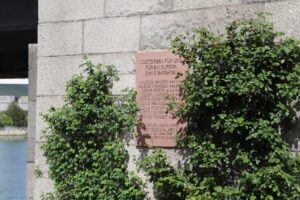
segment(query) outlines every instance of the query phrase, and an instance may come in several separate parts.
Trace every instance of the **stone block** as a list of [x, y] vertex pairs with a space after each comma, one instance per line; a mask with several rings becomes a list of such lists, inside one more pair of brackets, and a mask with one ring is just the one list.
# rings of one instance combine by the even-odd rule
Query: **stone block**
[[36, 71], [37, 67], [37, 44], [29, 44], [28, 47], [28, 64], [29, 70], [31, 70]]
[[29, 101], [28, 104], [28, 134], [27, 132], [28, 137], [33, 138], [35, 137], [36, 121], [36, 102], [34, 101]]
[[174, 10], [182, 10], [191, 9], [204, 8], [215, 7], [224, 6], [241, 4], [243, 0], [205, 0], [174, 0]]
[[28, 77], [29, 81], [28, 86], [28, 100], [31, 101], [35, 101], [36, 99], [37, 82], [37, 71], [30, 70], [28, 73]]
[[270, 19], [274, 24], [274, 26], [275, 30], [285, 32], [288, 36], [292, 36], [297, 38], [300, 39], [300, 25], [299, 27], [300, 20], [300, 16], [299, 12], [300, 8], [300, 1], [296, 0], [290, 0], [292, 1], [287, 1], [268, 3], [265, 4], [265, 12], [273, 13]]
[[50, 23], [40, 24], [38, 28], [39, 29], [38, 40], [39, 41], [38, 46], [38, 56], [50, 56], [67, 55], [82, 54], [82, 36], [83, 22], [62, 22], [60, 23]]
[[238, 19], [245, 18], [253, 18], [257, 12], [261, 12], [265, 9], [263, 4], [252, 4], [248, 5], [243, 5], [231, 7], [221, 7], [206, 9], [187, 11], [183, 11], [179, 12], [156, 15], [142, 16], [141, 43], [141, 50], [154, 49], [165, 49], [170, 47], [170, 42], [175, 36], [189, 32], [190, 33], [193, 28], [205, 27], [214, 32], [219, 32], [223, 33], [228, 22]]
[[42, 177], [44, 178], [48, 178], [48, 169], [49, 171], [48, 165], [46, 160], [46, 156], [45, 158], [44, 153], [42, 149], [41, 150], [41, 145], [44, 143], [36, 143], [35, 146], [35, 167], [40, 170], [41, 170], [42, 174], [43, 173]]
[[34, 172], [35, 164], [33, 163], [27, 163], [26, 170], [26, 191], [25, 198], [26, 200], [33, 199], [34, 193]]
[[35, 138], [31, 137], [27, 137], [27, 162], [29, 162], [34, 163], [35, 161]]
[[242, 0], [243, 3], [262, 3], [271, 2], [282, 1], [286, 1], [284, 0]]
[[104, 57], [104, 64], [107, 65], [114, 65], [119, 72], [119, 74], [130, 74], [135, 72], [135, 54], [131, 53], [117, 53], [113, 54], [105, 54]]
[[104, 0], [43, 0], [39, 1], [39, 23], [48, 22], [66, 21], [71, 20], [78, 20], [94, 18], [102, 18], [104, 13]]
[[112, 91], [114, 95], [115, 94], [118, 95], [124, 93], [121, 91], [127, 88], [135, 88], [136, 78], [135, 74], [127, 74], [125, 75], [120, 75], [120, 80], [115, 82], [114, 81], [114, 86]]
[[104, 54], [95, 54], [89, 55], [88, 53], [87, 57], [88, 55], [88, 60], [90, 60], [93, 64], [97, 65], [98, 64], [104, 64], [103, 55]]
[[53, 184], [52, 180], [51, 180], [47, 178], [37, 178], [35, 179], [34, 190], [34, 199], [37, 200], [41, 200], [41, 196], [42, 194], [51, 193], [53, 192]]
[[[38, 61], [39, 65], [38, 72], [38, 84], [37, 93], [39, 96], [44, 95], [66, 95], [66, 85], [67, 81], [71, 79], [74, 75], [78, 75], [83, 72], [83, 68], [78, 67], [85, 62], [82, 56], [70, 56], [48, 57], [40, 57]], [[92, 61], [95, 64], [104, 62], [102, 55], [88, 55], [88, 59]], [[60, 71], [63, 72], [64, 73], [60, 73]]]
[[153, 150], [148, 148], [139, 148], [139, 149], [134, 146], [127, 146], [126, 149], [128, 151], [129, 157], [128, 168], [127, 168], [129, 172], [133, 172], [137, 174], [142, 180], [146, 185], [146, 187], [145, 189], [147, 193], [147, 197], [150, 199], [155, 199], [154, 196], [153, 190], [154, 186], [150, 181], [148, 175], [147, 177], [144, 171], [145, 170], [140, 169], [136, 166], [136, 162], [139, 160], [143, 160], [146, 155], [153, 152]]
[[122, 17], [120, 18], [110, 18], [93, 20], [89, 20], [85, 21], [84, 36], [84, 53], [88, 54], [91, 53], [109, 53], [122, 52], [135, 51], [139, 49], [140, 39], [139, 41], [140, 33], [140, 17]]
[[[230, 22], [237, 20], [246, 19], [251, 19], [256, 18], [258, 13], [260, 13], [264, 12], [264, 4], [260, 3], [255, 3], [257, 4], [246, 4], [234, 6], [226, 7], [226, 15], [225, 17], [227, 18], [226, 25]], [[217, 28], [216, 30], [218, 30]]]
[[37, 110], [36, 129], [36, 140], [37, 142], [44, 141], [44, 139], [40, 136], [42, 136], [42, 132], [47, 126], [47, 125], [39, 114], [44, 113], [48, 111], [50, 107], [60, 108], [63, 104], [63, 100], [62, 96], [42, 96], [37, 98]]
[[38, 82], [37, 93], [38, 96], [45, 95], [66, 95], [66, 82], [71, 79], [73, 75], [81, 73], [83, 69], [78, 66], [84, 62], [80, 55], [77, 56], [71, 56], [49, 57], [40, 57], [38, 60], [38, 77], [37, 84]]
[[29, 82], [28, 91], [28, 99], [31, 100], [35, 101], [36, 99], [36, 94], [37, 76], [37, 45], [35, 44], [30, 44], [28, 48], [28, 69]]
[[106, 7], [105, 12], [106, 16], [124, 16], [140, 14], [149, 13], [153, 13], [171, 11], [172, 9], [172, 0], [150, 0], [152, 1], [146, 0], [121, 0], [123, 1], [117, 0], [110, 0], [106, 1]]
[[[150, 149], [139, 149], [134, 146], [126, 146], [126, 150], [127, 150], [129, 154], [128, 171], [132, 171], [137, 172], [139, 171], [135, 163], [139, 160], [143, 160], [143, 158], [151, 151], [152, 153], [152, 150]], [[145, 177], [145, 173], [144, 175], [143, 173], [139, 175], [143, 175], [141, 176]]]

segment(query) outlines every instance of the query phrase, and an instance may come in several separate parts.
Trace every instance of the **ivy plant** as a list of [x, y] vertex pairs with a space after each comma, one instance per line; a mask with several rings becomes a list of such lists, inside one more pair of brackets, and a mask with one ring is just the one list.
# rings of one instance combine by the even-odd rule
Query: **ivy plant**
[[203, 28], [195, 29], [192, 36], [184, 35], [177, 37], [172, 44], [173, 51], [182, 57], [189, 68], [186, 78], [182, 85], [185, 92], [185, 103], [176, 105], [176, 114], [187, 122], [185, 134], [179, 137], [178, 142], [179, 147], [184, 150], [187, 163], [178, 169], [173, 168], [168, 164], [166, 155], [160, 150], [145, 159], [141, 164], [146, 170], [155, 186], [155, 192], [158, 199], [179, 199], [202, 200], [217, 199], [284, 200], [291, 200], [300, 199], [300, 161], [299, 156], [292, 155], [289, 144], [284, 139], [288, 130], [295, 119], [297, 110], [297, 100], [300, 90], [300, 53], [299, 42], [295, 39], [287, 37], [282, 33], [274, 31], [272, 23], [267, 21], [265, 14], [260, 14], [254, 19], [249, 20], [245, 19], [232, 22], [226, 27], [226, 33], [217, 35]]
[[123, 96], [114, 96], [111, 91], [113, 86], [113, 82], [118, 79], [117, 72], [113, 66], [94, 65], [88, 59], [82, 66], [86, 70], [84, 74], [74, 76], [67, 84], [67, 93], [65, 99], [65, 105], [59, 109], [52, 108], [43, 116], [48, 125], [44, 135], [46, 142], [42, 147], [49, 166], [49, 175], [54, 182], [55, 194], [50, 198], [60, 200], [94, 200], [98, 199], [109, 200], [140, 200], [145, 198], [145, 193], [140, 178], [128, 172], [127, 167], [129, 156], [125, 148], [124, 134], [132, 132], [137, 123], [137, 115], [138, 107], [135, 101], [136, 92], [128, 89]]

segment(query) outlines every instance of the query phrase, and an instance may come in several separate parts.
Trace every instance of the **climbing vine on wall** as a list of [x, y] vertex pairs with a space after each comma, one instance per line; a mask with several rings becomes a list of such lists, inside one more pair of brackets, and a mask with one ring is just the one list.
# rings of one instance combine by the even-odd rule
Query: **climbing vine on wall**
[[160, 149], [139, 164], [144, 167], [155, 187], [155, 191], [157, 199], [201, 199], [205, 200], [214, 199], [262, 199], [271, 200], [275, 199], [294, 200], [300, 198], [300, 158], [291, 154], [289, 145], [284, 140], [287, 131], [296, 117], [297, 101], [300, 91], [300, 54], [299, 41], [274, 31], [272, 23], [268, 22], [265, 15], [261, 14], [256, 19], [233, 21], [226, 29], [226, 33], [222, 35], [216, 35], [206, 29], [195, 29], [192, 36], [184, 35], [176, 38], [172, 44], [174, 52], [182, 56], [189, 67], [189, 71], [186, 79], [182, 86], [186, 93], [186, 104], [176, 106], [178, 116], [187, 121], [186, 134], [178, 140], [179, 147], [188, 152], [186, 164], [176, 169], [168, 164], [166, 155]]
[[47, 123], [49, 128], [45, 130], [45, 134], [46, 143], [42, 146], [49, 165], [49, 175], [54, 182], [55, 193], [53, 198], [60, 200], [91, 200], [98, 199], [113, 200], [117, 199], [124, 200], [137, 200], [144, 199], [145, 193], [140, 179], [127, 171], [128, 153], [125, 149], [124, 133], [131, 133], [137, 122], [136, 114], [139, 109], [135, 101], [135, 91], [128, 90], [124, 96], [120, 97], [114, 96], [111, 91], [114, 81], [118, 80], [117, 72], [113, 66], [94, 65], [87, 60], [82, 66], [85, 70], [85, 74], [75, 76], [67, 83], [67, 94], [65, 100], [65, 105], [60, 109], [51, 108], [44, 118]]

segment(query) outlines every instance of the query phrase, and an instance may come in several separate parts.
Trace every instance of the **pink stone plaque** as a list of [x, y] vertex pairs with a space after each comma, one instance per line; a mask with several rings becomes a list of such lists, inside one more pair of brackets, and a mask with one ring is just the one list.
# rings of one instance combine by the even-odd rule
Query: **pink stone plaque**
[[154, 51], [152, 52], [143, 52], [137, 53], [136, 58], [137, 67], [136, 72], [137, 96], [137, 100], [140, 106], [141, 110], [139, 114], [140, 123], [138, 127], [137, 146], [176, 147], [176, 135], [182, 132], [184, 125], [181, 120], [175, 117], [171, 113], [167, 113], [167, 108], [166, 103], [169, 101], [165, 98], [169, 95], [175, 97], [177, 102], [181, 102], [183, 99], [180, 88], [180, 84], [185, 77], [175, 78], [180, 73], [184, 74], [187, 70], [187, 66], [182, 64], [182, 60], [176, 55], [168, 51]]

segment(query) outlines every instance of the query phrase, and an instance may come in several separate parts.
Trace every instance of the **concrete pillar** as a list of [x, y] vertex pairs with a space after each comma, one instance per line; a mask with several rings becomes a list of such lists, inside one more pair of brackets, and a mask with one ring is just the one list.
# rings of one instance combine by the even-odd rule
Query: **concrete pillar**
[[29, 48], [29, 62], [28, 60], [29, 70], [28, 72], [29, 76], [29, 84], [28, 97], [29, 101], [28, 116], [28, 135], [27, 142], [28, 140], [27, 155], [27, 166], [26, 189], [26, 194], [25, 196], [26, 200], [33, 200], [34, 192], [34, 179], [35, 157], [35, 145], [36, 123], [36, 96], [37, 74], [37, 45], [35, 44], [30, 44], [28, 48]]

